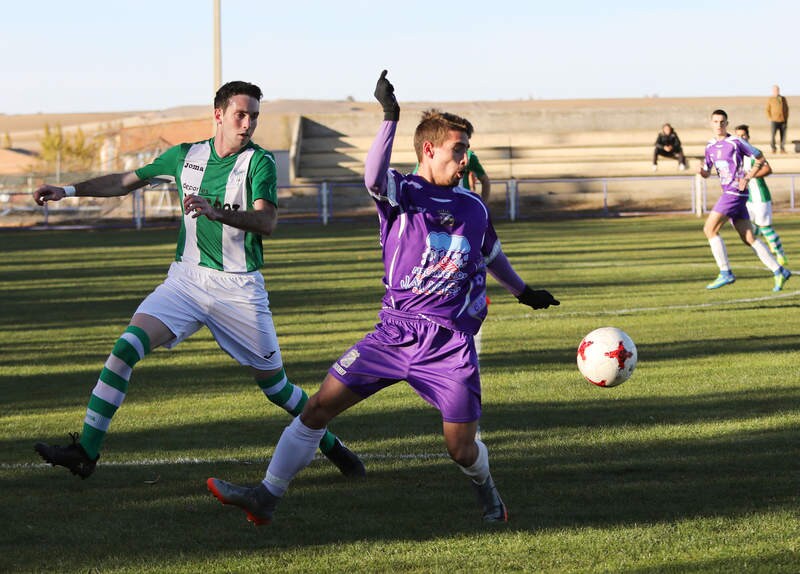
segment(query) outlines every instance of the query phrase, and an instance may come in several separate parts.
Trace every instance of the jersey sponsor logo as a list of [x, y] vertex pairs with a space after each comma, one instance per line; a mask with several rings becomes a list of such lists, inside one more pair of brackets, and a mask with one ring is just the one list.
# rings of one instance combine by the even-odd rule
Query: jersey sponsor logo
[[242, 207], [238, 204], [231, 204], [227, 203], [223, 204], [218, 200], [213, 201], [213, 206], [218, 209], [237, 211]]
[[187, 160], [184, 164], [184, 169], [190, 169], [201, 172], [204, 172], [205, 170], [204, 166], [200, 165], [201, 164], [192, 163], [188, 161]]
[[462, 283], [469, 275], [464, 269], [468, 264], [471, 248], [467, 239], [461, 235], [451, 234], [443, 232], [430, 232], [426, 239], [427, 248], [421, 255], [420, 264], [412, 269], [411, 274], [400, 281], [401, 288], [410, 290], [415, 294], [436, 294], [451, 297], [459, 293], [463, 287]]
[[182, 181], [182, 188], [185, 193], [191, 193], [201, 195], [208, 191], [200, 186], [195, 186]]

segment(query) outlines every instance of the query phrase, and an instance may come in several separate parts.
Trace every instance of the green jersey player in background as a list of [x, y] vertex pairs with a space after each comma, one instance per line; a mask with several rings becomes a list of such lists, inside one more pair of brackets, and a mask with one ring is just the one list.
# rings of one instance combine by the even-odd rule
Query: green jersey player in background
[[[37, 443], [34, 448], [47, 463], [63, 466], [84, 479], [93, 473], [110, 421], [126, 396], [133, 367], [153, 349], [163, 346], [170, 349], [206, 325], [220, 347], [241, 364], [248, 367], [268, 399], [295, 417], [303, 410], [308, 394], [288, 380], [283, 365], [261, 267], [263, 263], [262, 236], [270, 236], [277, 225], [277, 181], [274, 155], [251, 142], [258, 120], [262, 91], [255, 85], [237, 80], [221, 86], [214, 99], [215, 136], [209, 140], [172, 147], [148, 165], [131, 172], [104, 175], [65, 187], [43, 185], [32, 194], [39, 205], [72, 196], [108, 197], [122, 196], [146, 185], [153, 178], [166, 175], [174, 177], [182, 195], [184, 210], [175, 257], [166, 279], [140, 305], [108, 357], [88, 403], [82, 433], [71, 433], [72, 444], [61, 446]], [[318, 447], [346, 476], [364, 476], [364, 464], [334, 435], [327, 432]]]
[[[764, 179], [773, 171], [767, 162], [748, 183], [749, 195], [747, 205], [755, 235], [763, 236], [779, 264], [785, 266], [788, 262], [779, 236], [772, 226], [772, 200], [770, 191]], [[735, 135], [741, 139], [749, 142], [749, 126], [744, 123], [735, 128]], [[746, 167], [753, 168], [752, 163]]]

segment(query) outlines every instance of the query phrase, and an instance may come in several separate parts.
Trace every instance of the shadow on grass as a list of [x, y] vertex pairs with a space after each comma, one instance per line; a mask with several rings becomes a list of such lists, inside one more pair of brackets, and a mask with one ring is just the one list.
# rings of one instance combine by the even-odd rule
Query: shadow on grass
[[[249, 464], [230, 462], [182, 462], [125, 466], [106, 462], [160, 458], [214, 458], [206, 453], [246, 451], [269, 455], [288, 417], [262, 397], [258, 407], [237, 405], [242, 392], [259, 393], [245, 372], [231, 365], [158, 365], [137, 368], [129, 396], [118, 417], [136, 406], [179, 395], [190, 413], [205, 396], [231, 396], [230, 417], [208, 423], [155, 422], [140, 430], [111, 430], [98, 471], [87, 481], [37, 463], [30, 439], [20, 440], [9, 427], [1, 441], [0, 500], [8, 529], [0, 541], [0, 571], [81, 571], [181, 563], [180, 559], [223, 564], [233, 555], [276, 556], [285, 551], [315, 552], [315, 548], [360, 542], [421, 541], [485, 534], [468, 481], [443, 454], [438, 414], [431, 408], [397, 405], [379, 396], [341, 416], [331, 428], [356, 449], [369, 442], [385, 445], [386, 452], [364, 452], [370, 477], [360, 482], [347, 482], [327, 463], [318, 459], [295, 480], [271, 527], [252, 529], [239, 510], [222, 506], [205, 491], [204, 479], [213, 475], [243, 483], [256, 483], [264, 474], [264, 459]], [[800, 388], [787, 386], [690, 396], [504, 404], [487, 407], [483, 422], [495, 478], [512, 512], [512, 522], [501, 530], [526, 534], [572, 528], [634, 526], [704, 517], [737, 517], [798, 507], [799, 430], [774, 424], [775, 418], [800, 412]], [[87, 397], [100, 366], [95, 371], [65, 375], [43, 384], [39, 376], [7, 376], [0, 379], [0, 401], [18, 413], [45, 415], [50, 409], [75, 409], [75, 426], [62, 431], [79, 430]], [[717, 356], [722, 364], [730, 352], [796, 351], [796, 341], [788, 335], [707, 340], [693, 339], [670, 345], [641, 345], [640, 358], [653, 362]], [[482, 359], [483, 367], [496, 370], [573, 363], [575, 348], [540, 351], [487, 352]], [[290, 376], [297, 381], [318, 381], [334, 357], [290, 362]], [[118, 317], [119, 302], [113, 307], [81, 307], [96, 323]], [[639, 431], [652, 436], [665, 427], [686, 427], [680, 440], [638, 438]], [[728, 562], [699, 559], [680, 563], [686, 570], [726, 567]], [[73, 306], [47, 306], [67, 326], [79, 317]], [[360, 303], [368, 289], [343, 291], [345, 305]], [[711, 436], [692, 435], [691, 427], [710, 424], [721, 428]], [[288, 307], [303, 307], [303, 293], [281, 302]], [[43, 355], [39, 364], [56, 365], [65, 357]], [[575, 442], [574, 435], [597, 436], [596, 441]], [[41, 307], [32, 307], [30, 317], [47, 316]], [[65, 434], [36, 438], [61, 442]], [[31, 294], [22, 300], [33, 306], [37, 298]], [[408, 453], [434, 454], [430, 457], [405, 457]], [[13, 324], [26, 324], [17, 312]], [[280, 333], [280, 305], [275, 308]], [[315, 285], [315, 298], [325, 294]], [[759, 424], [758, 416], [772, 418]]]
[[[348, 482], [323, 460], [317, 460], [295, 480], [270, 527], [255, 529], [247, 525], [241, 510], [221, 506], [203, 488], [207, 475], [253, 485], [263, 477], [264, 461], [156, 464], [139, 466], [100, 465], [91, 479], [82, 482], [61, 469], [26, 466], [2, 470], [2, 505], [17, 526], [3, 542], [27, 568], [56, 568], [60, 561], [76, 570], [107, 563], [109, 553], [126, 565], [185, 553], [210, 559], [230, 553], [281, 550], [361, 541], [420, 540], [485, 532], [468, 481], [446, 457], [409, 458], [392, 453], [367, 453], [368, 479]], [[773, 428], [718, 434], [711, 438], [631, 440], [609, 443], [537, 448], [535, 440], [504, 439], [503, 432], [532, 428], [557, 433], [565, 427], [601, 434], [623, 427], [733, 420], [757, 412], [771, 415], [800, 410], [800, 388], [783, 393], [759, 392], [708, 395], [698, 398], [572, 403], [557, 408], [539, 403], [494, 407], [486, 422], [495, 478], [512, 513], [511, 531], [532, 532], [566, 528], [631, 526], [706, 517], [736, 517], [764, 511], [796, 508], [800, 454], [797, 429]], [[286, 420], [266, 422], [255, 418], [115, 434], [109, 458], [146, 456], [153, 449], [182, 455], [181, 450], [260, 447], [274, 441]], [[362, 413], [357, 408], [337, 420], [337, 429], [354, 442], [395, 438], [411, 448], [430, 448], [429, 439], [439, 434], [435, 412], [430, 409], [399, 409], [389, 414]], [[32, 454], [31, 444], [5, 440], [4, 448], [23, 448]]]
[[[82, 482], [61, 469], [23, 467], [2, 472], [2, 503], [7, 516], [14, 516], [15, 527], [2, 541], [16, 552], [3, 553], [11, 571], [21, 565], [33, 569], [76, 570], [106, 564], [110, 554], [124, 565], [183, 554], [194, 560], [221, 558], [228, 553], [266, 552], [368, 541], [427, 540], [486, 532], [466, 478], [445, 458], [397, 459], [366, 457], [369, 478], [350, 483], [320, 459], [297, 477], [270, 527], [255, 529], [247, 524], [241, 510], [222, 506], [204, 490], [206, 476], [218, 476], [240, 483], [255, 483], [263, 476], [264, 462], [129, 466], [101, 465], [91, 479]], [[714, 438], [624, 445], [601, 450], [588, 446], [553, 455], [537, 453], [535, 444], [508, 446], [486, 439], [493, 451], [493, 474], [511, 510], [512, 521], [505, 529], [532, 533], [567, 528], [631, 526], [706, 517], [739, 517], [762, 511], [796, 508], [797, 498], [798, 447], [795, 431], [766, 429], [758, 432], [740, 432]], [[231, 421], [224, 424], [182, 427], [168, 432], [121, 433], [114, 442], [146, 450], [150, 444], [177, 450], [184, 444], [218, 449], [228, 442], [253, 444], [260, 429], [255, 421]], [[394, 431], [366, 433], [372, 438], [431, 427], [431, 415], [411, 410], [394, 413]], [[357, 439], [376, 424], [386, 424], [386, 415], [353, 415], [342, 419], [342, 426]], [[601, 414], [611, 427], [621, 423], [631, 405], [613, 404]], [[499, 408], [492, 419], [510, 430], [520, 414]], [[561, 413], [558, 426], [575, 424], [573, 417], [592, 418], [576, 405], [574, 413]], [[720, 396], [710, 406], [714, 413], [737, 408]], [[662, 417], [688, 406], [676, 402], [662, 406]], [[798, 408], [798, 395], [782, 408]], [[603, 428], [587, 426], [587, 432], [603, 432]]]

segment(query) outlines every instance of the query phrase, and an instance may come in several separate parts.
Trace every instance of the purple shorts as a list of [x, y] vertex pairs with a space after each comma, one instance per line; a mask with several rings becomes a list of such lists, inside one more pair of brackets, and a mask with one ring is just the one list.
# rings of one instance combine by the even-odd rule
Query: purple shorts
[[396, 312], [384, 310], [380, 313], [381, 322], [368, 334], [340, 357], [329, 369], [329, 373], [358, 395], [365, 398], [401, 380], [406, 380], [419, 396], [439, 410], [445, 422], [463, 423], [478, 420], [481, 414], [481, 395], [478, 359], [472, 335], [449, 330], [424, 319], [399, 316]]
[[739, 196], [727, 193], [723, 193], [712, 209], [714, 211], [722, 214], [734, 220], [741, 220], [739, 219], [749, 220], [750, 218], [747, 208], [747, 196]]

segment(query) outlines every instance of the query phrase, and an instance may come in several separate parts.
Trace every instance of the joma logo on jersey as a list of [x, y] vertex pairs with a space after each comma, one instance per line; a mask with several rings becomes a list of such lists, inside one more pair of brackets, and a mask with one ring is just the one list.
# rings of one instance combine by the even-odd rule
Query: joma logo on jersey
[[184, 169], [188, 168], [189, 169], [195, 170], [200, 172], [204, 172], [204, 167], [198, 164], [191, 163], [187, 161], [187, 162], [184, 163]]

